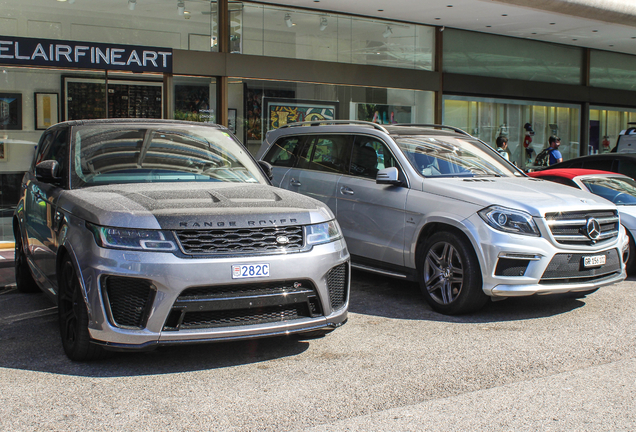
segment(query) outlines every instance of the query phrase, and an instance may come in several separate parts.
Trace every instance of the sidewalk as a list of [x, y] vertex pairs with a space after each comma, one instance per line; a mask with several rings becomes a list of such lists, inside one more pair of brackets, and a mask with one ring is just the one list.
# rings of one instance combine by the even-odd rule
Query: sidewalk
[[14, 268], [14, 243], [0, 243], [0, 288], [15, 283]]

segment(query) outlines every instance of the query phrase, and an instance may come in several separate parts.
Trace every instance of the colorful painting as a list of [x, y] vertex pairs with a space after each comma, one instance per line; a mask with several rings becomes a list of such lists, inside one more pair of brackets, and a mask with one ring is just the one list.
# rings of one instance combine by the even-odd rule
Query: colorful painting
[[6, 129], [11, 130], [22, 130], [22, 95], [17, 93], [0, 93], [0, 130]]
[[411, 106], [390, 105], [378, 104], [352, 103], [352, 110], [356, 120], [359, 120], [373, 122], [379, 124], [391, 124], [404, 123], [408, 124], [413, 123], [413, 107]]
[[263, 119], [262, 106], [264, 98], [284, 98], [291, 99], [295, 97], [295, 92], [291, 90], [257, 89], [249, 88], [246, 83], [244, 91], [245, 101], [245, 135], [244, 142], [257, 141], [259, 145], [263, 138], [263, 129], [266, 129], [262, 123]]
[[276, 129], [288, 123], [307, 121], [334, 120], [337, 118], [337, 112], [338, 102], [326, 101], [307, 101], [291, 99], [278, 99], [272, 100], [264, 99], [267, 109], [267, 129], [270, 130]]

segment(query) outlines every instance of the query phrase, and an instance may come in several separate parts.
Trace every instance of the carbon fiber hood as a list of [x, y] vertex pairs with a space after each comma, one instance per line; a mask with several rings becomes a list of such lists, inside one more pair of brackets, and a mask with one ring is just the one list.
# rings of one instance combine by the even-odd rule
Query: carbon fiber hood
[[334, 218], [328, 207], [318, 201], [296, 193], [261, 184], [211, 183], [150, 183], [146, 184], [129, 184], [98, 186], [62, 192], [59, 203], [60, 207], [78, 217], [98, 225], [130, 228], [167, 229], [236, 228], [297, 225], [325, 222]]

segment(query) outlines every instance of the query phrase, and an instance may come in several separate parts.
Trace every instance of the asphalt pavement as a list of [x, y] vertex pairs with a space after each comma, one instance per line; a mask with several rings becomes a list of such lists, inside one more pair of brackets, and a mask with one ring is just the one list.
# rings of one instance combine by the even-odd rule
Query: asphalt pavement
[[492, 303], [477, 313], [453, 318], [437, 314], [427, 306], [415, 285], [354, 271], [349, 323], [323, 339], [304, 341], [281, 338], [160, 349], [149, 353], [120, 353], [101, 361], [87, 364], [70, 362], [62, 351], [57, 328], [56, 308], [41, 294], [22, 295], [10, 286], [0, 290], [0, 431], [376, 431], [502, 431], [517, 430], [636, 431], [636, 277], [580, 299], [558, 296], [519, 298]]

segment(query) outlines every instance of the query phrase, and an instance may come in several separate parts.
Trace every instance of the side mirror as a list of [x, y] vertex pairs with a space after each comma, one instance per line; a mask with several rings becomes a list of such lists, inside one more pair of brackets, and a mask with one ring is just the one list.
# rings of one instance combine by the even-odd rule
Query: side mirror
[[257, 162], [259, 166], [265, 175], [271, 180], [273, 179], [273, 169], [272, 165], [265, 161], [259, 160]]
[[387, 184], [397, 186], [402, 185], [402, 181], [399, 178], [399, 170], [395, 167], [390, 167], [379, 170], [376, 176], [376, 184]]
[[35, 170], [35, 175], [37, 180], [47, 183], [58, 183], [62, 179], [61, 174], [61, 168], [59, 162], [54, 160], [48, 160], [40, 162], [36, 165]]

